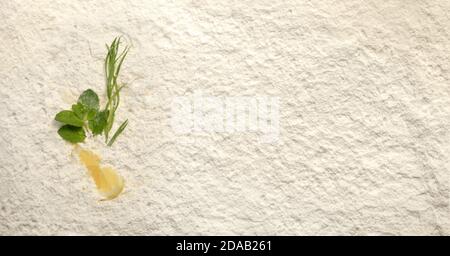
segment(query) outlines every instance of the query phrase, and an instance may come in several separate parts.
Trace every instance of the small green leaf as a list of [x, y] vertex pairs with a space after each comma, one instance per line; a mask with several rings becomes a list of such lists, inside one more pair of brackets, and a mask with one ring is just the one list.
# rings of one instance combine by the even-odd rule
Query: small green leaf
[[85, 111], [83, 105], [79, 103], [75, 104], [72, 105], [72, 110], [80, 119], [84, 119], [84, 115]]
[[63, 123], [78, 127], [82, 127], [84, 123], [83, 122], [73, 111], [67, 110], [65, 110], [60, 112], [55, 116], [55, 120]]
[[97, 113], [97, 110], [93, 109], [91, 109], [87, 111], [86, 118], [88, 120], [93, 120], [95, 117]]
[[80, 96], [77, 102], [85, 107], [85, 109], [91, 109], [98, 110], [99, 108], [99, 100], [98, 96], [93, 90], [89, 89], [87, 90], [85, 90]]
[[81, 103], [77, 103], [77, 104], [72, 105], [72, 111], [82, 120], [92, 120], [95, 116], [97, 114], [97, 110], [93, 109], [86, 109]]
[[121, 125], [116, 131], [113, 136], [110, 140], [107, 145], [110, 146], [112, 145], [119, 135], [123, 132], [126, 127], [128, 123], [128, 120], [124, 121]]
[[108, 110], [104, 110], [106, 111], [101, 111], [96, 113], [95, 117], [91, 120], [90, 119], [88, 124], [90, 129], [94, 135], [97, 135], [102, 133], [106, 124], [108, 115]]
[[82, 142], [85, 140], [86, 136], [83, 128], [81, 127], [77, 127], [70, 125], [63, 125], [58, 131], [58, 133], [63, 139], [72, 143], [77, 143]]

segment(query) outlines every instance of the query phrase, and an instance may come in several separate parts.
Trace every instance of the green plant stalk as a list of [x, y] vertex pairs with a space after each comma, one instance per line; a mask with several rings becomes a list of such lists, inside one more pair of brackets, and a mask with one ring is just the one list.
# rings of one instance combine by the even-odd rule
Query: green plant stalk
[[121, 38], [119, 37], [114, 39], [110, 46], [107, 45], [108, 52], [105, 61], [106, 91], [107, 89], [107, 102], [105, 110], [108, 110], [108, 115], [104, 131], [105, 139], [105, 143], [107, 143], [110, 147], [117, 137], [126, 127], [127, 121], [122, 124], [118, 129], [111, 140], [109, 140], [109, 134], [112, 128], [114, 121], [115, 117], [115, 113], [119, 105], [120, 99], [120, 91], [124, 85], [120, 86], [117, 81], [120, 71], [121, 67], [126, 56], [129, 50], [129, 47], [125, 47], [125, 49], [120, 53], [119, 49]]

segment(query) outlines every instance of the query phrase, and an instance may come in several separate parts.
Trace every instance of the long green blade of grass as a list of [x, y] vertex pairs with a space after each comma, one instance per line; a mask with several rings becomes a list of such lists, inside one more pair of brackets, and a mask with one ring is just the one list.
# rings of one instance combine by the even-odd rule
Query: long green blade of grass
[[126, 127], [128, 123], [128, 120], [124, 121], [116, 131], [110, 140], [107, 145], [110, 146], [114, 143], [117, 137], [123, 132]]

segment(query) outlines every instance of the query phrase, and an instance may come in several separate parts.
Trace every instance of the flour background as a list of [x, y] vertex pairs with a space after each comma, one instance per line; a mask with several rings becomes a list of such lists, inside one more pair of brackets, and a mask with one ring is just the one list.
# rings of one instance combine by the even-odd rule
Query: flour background
[[[449, 159], [450, 89], [449, 85], [450, 5], [449, 1], [294, 1], [124, 1], [13, 0], [0, 2], [0, 235], [97, 234], [190, 234], [250, 235], [371, 234], [450, 234]], [[89, 88], [104, 93], [103, 69], [104, 45], [121, 33], [134, 44], [123, 69], [122, 80], [131, 83], [124, 91], [117, 120], [129, 119], [129, 126], [113, 147], [108, 149], [100, 139], [89, 140], [86, 147], [102, 155], [104, 163], [114, 166], [126, 180], [125, 191], [117, 200], [102, 202], [85, 170], [71, 154], [72, 146], [63, 142], [56, 133], [58, 125], [52, 121], [55, 113], [71, 104], [83, 90]], [[258, 94], [280, 97], [280, 142], [276, 144], [259, 144], [257, 134], [210, 134], [202, 136], [176, 136], [170, 127], [170, 103], [174, 97], [188, 94], [198, 89], [211, 96], [250, 96]]]

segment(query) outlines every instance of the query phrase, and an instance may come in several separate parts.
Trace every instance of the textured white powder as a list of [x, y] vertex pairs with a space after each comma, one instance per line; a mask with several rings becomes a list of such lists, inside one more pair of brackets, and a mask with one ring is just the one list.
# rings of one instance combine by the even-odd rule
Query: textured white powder
[[[87, 1], [51, 0], [27, 1], [11, 0], [0, 2], [0, 231], [1, 235], [98, 234], [160, 234], [281, 235], [338, 234], [358, 235], [377, 234], [427, 235], [450, 234], [450, 65], [450, 1], [364, 1], [356, 0], [334, 1], [191, 1], [97, 0]], [[129, 118], [129, 126], [110, 149], [98, 138], [92, 139], [84, 146], [103, 156], [103, 163], [113, 165], [126, 180], [125, 192], [115, 200], [101, 202], [94, 184], [72, 152], [72, 147], [56, 134], [59, 124], [52, 120], [58, 111], [69, 108], [83, 90], [91, 88], [104, 94], [103, 59], [106, 52], [104, 45], [122, 33], [133, 45], [122, 71], [122, 81], [131, 82], [123, 92], [117, 118], [119, 122]], [[239, 134], [210, 133], [203, 135], [176, 135], [170, 127], [170, 108], [173, 98], [191, 93], [198, 89], [211, 96], [253, 96], [259, 94], [280, 98], [280, 142], [272, 144], [260, 143], [256, 133], [246, 132]]]

